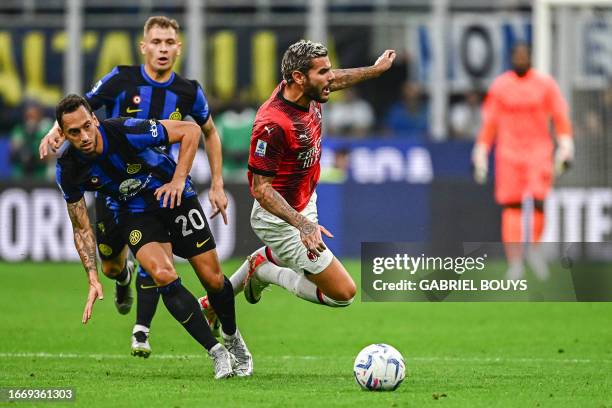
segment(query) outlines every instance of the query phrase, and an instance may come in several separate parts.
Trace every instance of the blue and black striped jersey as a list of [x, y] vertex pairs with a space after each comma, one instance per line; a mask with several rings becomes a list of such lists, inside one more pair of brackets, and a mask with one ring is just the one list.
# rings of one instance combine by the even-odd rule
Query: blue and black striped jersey
[[97, 82], [91, 90], [85, 96], [94, 111], [104, 106], [107, 118], [120, 117], [133, 117], [143, 119], [165, 119], [182, 120], [185, 116], [189, 115], [201, 126], [209, 119], [210, 113], [207, 100], [199, 83], [194, 80], [188, 80], [173, 72], [169, 80], [163, 83], [154, 81], [145, 71], [144, 65], [138, 66], [117, 66], [110, 72]]
[[[99, 192], [110, 198], [107, 202], [110, 210], [136, 213], [159, 209], [162, 203], [153, 196], [155, 190], [172, 179], [177, 164], [163, 147], [168, 145], [167, 131], [159, 121], [151, 119], [121, 118], [111, 118], [101, 122], [99, 128], [102, 138], [103, 152], [95, 157], [87, 157], [72, 146], [65, 150], [58, 159], [56, 167], [56, 180], [67, 203], [75, 202], [81, 199], [85, 191], [94, 191]], [[196, 196], [190, 177], [186, 181], [183, 198]]]

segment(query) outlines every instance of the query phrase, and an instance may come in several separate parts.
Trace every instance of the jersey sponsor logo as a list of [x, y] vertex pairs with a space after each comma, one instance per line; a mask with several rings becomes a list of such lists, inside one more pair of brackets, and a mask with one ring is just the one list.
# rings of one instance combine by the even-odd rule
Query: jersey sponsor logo
[[126, 170], [128, 174], [133, 174], [137, 173], [141, 170], [142, 166], [141, 164], [129, 164], [129, 162], [127, 165], [127, 169]]
[[[254, 155], [260, 157], [264, 157], [266, 153], [267, 146], [267, 142], [263, 140], [259, 139], [258, 138]], [[266, 126], [266, 130], [268, 129]]]
[[149, 120], [150, 126], [151, 124], [150, 131], [151, 135], [153, 138], [157, 138], [158, 136], [158, 131], [157, 126], [155, 120], [151, 120], [153, 119]]
[[135, 95], [134, 97], [133, 95], [132, 102], [135, 104], [139, 104], [141, 101], [141, 97], [139, 95]]
[[98, 247], [100, 254], [104, 255], [105, 256], [110, 256], [112, 253], [112, 248], [109, 246], [105, 244], [99, 244]]
[[143, 110], [141, 109], [132, 109], [131, 107], [127, 107], [129, 108], [126, 108], [126, 113], [130, 114], [133, 113], [139, 112]]
[[131, 178], [133, 179], [128, 179], [123, 181], [119, 186], [119, 191], [123, 196], [128, 197], [132, 196], [139, 190], [142, 185], [142, 182], [138, 179]]
[[169, 115], [169, 119], [172, 120], [182, 120], [182, 115], [179, 110], [179, 108], [176, 109], [176, 110]]
[[130, 244], [134, 246], [135, 245], [139, 243], [142, 238], [142, 234], [141, 231], [137, 230], [132, 230], [129, 235], [129, 240]]
[[320, 155], [320, 142], [315, 146], [313, 146], [306, 150], [299, 153], [297, 157], [297, 160], [302, 162], [302, 168], [307, 168], [311, 167], [318, 162]]
[[196, 242], [196, 247], [199, 248], [200, 248], [210, 240], [210, 237], [208, 238], [202, 242]]

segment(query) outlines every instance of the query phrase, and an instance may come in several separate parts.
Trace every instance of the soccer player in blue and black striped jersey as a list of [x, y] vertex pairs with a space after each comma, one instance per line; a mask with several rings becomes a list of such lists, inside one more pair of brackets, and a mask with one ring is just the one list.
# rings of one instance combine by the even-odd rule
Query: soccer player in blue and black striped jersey
[[[216, 252], [214, 240], [189, 175], [200, 138], [200, 128], [194, 123], [180, 121], [127, 118], [113, 118], [99, 122], [86, 100], [78, 95], [69, 95], [60, 101], [56, 108], [56, 117], [61, 132], [71, 145], [58, 156], [56, 179], [66, 201], [68, 212], [73, 228], [75, 245], [87, 274], [89, 292], [82, 320], [85, 324], [90, 318], [95, 301], [103, 297], [97, 271], [94, 234], [90, 225], [84, 195], [84, 191], [99, 191], [107, 197], [107, 206], [113, 211], [119, 235], [127, 244], [139, 263], [150, 273], [165, 305], [171, 314], [208, 352], [215, 363], [215, 378], [224, 378], [236, 374], [249, 376], [252, 372], [252, 358], [236, 326], [233, 288], [229, 280], [223, 275]], [[221, 322], [224, 335], [225, 347], [215, 339], [201, 312], [198, 301], [182, 284], [174, 268], [172, 258], [173, 253], [189, 260], [199, 279], [208, 292], [209, 299]], [[180, 144], [178, 162], [175, 162], [164, 147], [176, 143]], [[124, 254], [128, 250], [125, 244], [120, 250]]]
[[[197, 81], [185, 79], [172, 70], [181, 50], [181, 44], [178, 38], [179, 26], [175, 20], [162, 16], [149, 17], [145, 24], [140, 48], [144, 58], [144, 64], [135, 66], [118, 66], [96, 83], [85, 97], [94, 111], [104, 107], [107, 117], [126, 117], [181, 120], [188, 116], [192, 117], [202, 130], [211, 171], [211, 185], [208, 195], [214, 211], [212, 217], [220, 213], [227, 224], [226, 210], [227, 204], [221, 172], [221, 143], [202, 88]], [[113, 232], [114, 217], [101, 194], [96, 201], [96, 236], [104, 274], [117, 281], [115, 303], [120, 313], [124, 314], [129, 312], [132, 300], [130, 289], [130, 262], [118, 252], [125, 244]], [[159, 298], [152, 278], [141, 268], [136, 276], [137, 298], [136, 323], [132, 332], [132, 355], [148, 357], [151, 351], [148, 340], [150, 327]], [[48, 145], [54, 150], [63, 142], [57, 125], [41, 142], [41, 158], [46, 154]]]

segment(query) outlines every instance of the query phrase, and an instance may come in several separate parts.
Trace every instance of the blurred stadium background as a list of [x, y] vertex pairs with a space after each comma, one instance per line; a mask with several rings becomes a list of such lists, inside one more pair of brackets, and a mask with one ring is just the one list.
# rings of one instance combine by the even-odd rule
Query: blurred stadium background
[[[321, 222], [337, 235], [330, 245], [340, 257], [358, 257], [360, 241], [424, 241], [432, 243], [499, 240], [499, 209], [493, 204], [491, 182], [485, 189], [472, 182], [469, 155], [480, 121], [480, 104], [492, 79], [509, 67], [509, 50], [517, 40], [533, 41], [535, 66], [554, 74], [571, 106], [578, 154], [573, 169], [561, 178], [547, 203], [548, 222], [545, 241], [609, 241], [612, 228], [612, 146], [610, 131], [612, 97], [612, 1], [593, 1], [447, 0], [424, 1], [376, 0], [292, 0], [183, 0], [163, 1], [141, 0], [5, 0], [0, 6], [0, 261], [76, 260], [69, 223], [60, 193], [54, 185], [54, 162], [39, 162], [36, 146], [52, 122], [54, 104], [68, 91], [84, 92], [115, 65], [140, 63], [138, 44], [146, 17], [162, 13], [177, 19], [182, 26], [183, 54], [176, 67], [179, 72], [202, 83], [224, 143], [224, 169], [231, 206], [231, 222], [228, 228], [213, 222], [222, 258], [247, 255], [257, 244], [247, 222], [251, 202], [245, 182], [245, 166], [250, 128], [255, 110], [280, 80], [279, 61], [287, 45], [302, 37], [327, 42], [335, 67], [369, 66], [385, 48], [395, 48], [399, 55], [390, 73], [347, 92], [335, 94], [326, 108], [322, 183], [319, 189]], [[200, 151], [192, 176], [205, 188], [209, 175], [205, 155]]]

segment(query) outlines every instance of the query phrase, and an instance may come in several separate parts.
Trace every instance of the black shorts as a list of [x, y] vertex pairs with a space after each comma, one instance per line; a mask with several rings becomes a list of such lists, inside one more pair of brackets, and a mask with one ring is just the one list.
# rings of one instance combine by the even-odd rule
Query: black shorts
[[102, 260], [107, 260], [112, 259], [119, 255], [127, 243], [124, 238], [122, 229], [120, 227], [115, 213], [107, 208], [104, 196], [98, 195], [95, 201], [95, 229], [98, 252]]
[[173, 209], [163, 208], [143, 213], [129, 214], [121, 214], [118, 221], [122, 227], [124, 242], [127, 242], [132, 252], [136, 254], [143, 245], [150, 242], [171, 242], [173, 253], [178, 256], [187, 259], [216, 248], [216, 244], [197, 196], [183, 200], [180, 206]]

